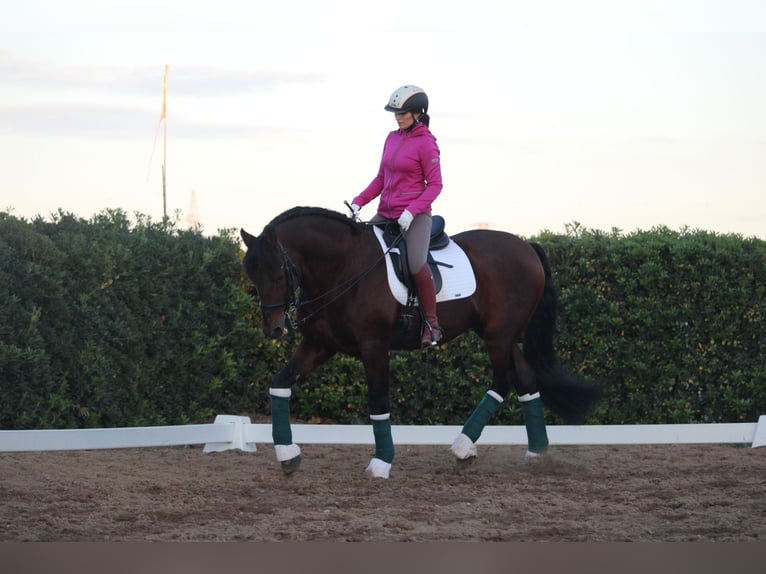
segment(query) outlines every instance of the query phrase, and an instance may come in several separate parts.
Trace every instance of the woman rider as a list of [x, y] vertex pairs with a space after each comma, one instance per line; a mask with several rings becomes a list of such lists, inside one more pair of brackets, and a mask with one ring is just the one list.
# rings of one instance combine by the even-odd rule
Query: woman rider
[[419, 302], [425, 318], [421, 343], [422, 348], [437, 345], [443, 335], [437, 319], [435, 287], [430, 268], [426, 263], [430, 237], [432, 204], [443, 188], [440, 167], [440, 152], [435, 139], [429, 128], [428, 97], [424, 90], [414, 85], [405, 85], [394, 91], [384, 109], [395, 114], [398, 129], [389, 133], [385, 141], [379, 171], [372, 181], [352, 202], [351, 208], [355, 217], [361, 208], [379, 196], [377, 214], [369, 221], [373, 223], [389, 220], [397, 220], [407, 245], [408, 264], [413, 275]]

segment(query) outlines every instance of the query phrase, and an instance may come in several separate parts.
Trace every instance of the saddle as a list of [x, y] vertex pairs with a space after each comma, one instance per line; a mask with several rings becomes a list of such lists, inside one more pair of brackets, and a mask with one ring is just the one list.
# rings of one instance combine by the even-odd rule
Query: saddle
[[[383, 237], [397, 277], [407, 288], [410, 294], [408, 299], [415, 298], [415, 287], [408, 261], [406, 243], [401, 236], [399, 226], [395, 220], [386, 220], [388, 221], [373, 224], [383, 230]], [[452, 267], [452, 265], [435, 260], [431, 252], [446, 248], [451, 240], [445, 231], [445, 219], [441, 216], [435, 214], [432, 218], [432, 223], [427, 261], [433, 276], [436, 294], [440, 292], [443, 282], [439, 266]]]
[[[395, 331], [390, 342], [390, 349], [401, 349], [408, 337], [412, 339], [412, 332], [422, 324], [422, 308], [416, 305], [416, 289], [408, 265], [407, 248], [400, 232], [400, 228], [395, 220], [390, 220], [373, 223], [374, 234], [386, 256], [387, 277], [392, 295], [402, 305]], [[445, 222], [442, 216], [433, 216], [427, 261], [433, 276], [438, 300], [449, 301], [471, 296], [476, 290], [476, 280], [470, 263], [464, 251], [445, 232]], [[434, 254], [442, 260], [434, 259]], [[419, 315], [421, 320], [416, 320]]]

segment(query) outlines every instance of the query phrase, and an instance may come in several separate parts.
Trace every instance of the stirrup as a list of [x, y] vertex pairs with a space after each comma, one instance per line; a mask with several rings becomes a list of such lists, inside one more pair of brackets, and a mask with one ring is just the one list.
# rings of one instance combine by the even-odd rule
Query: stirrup
[[443, 337], [443, 331], [439, 325], [437, 324], [432, 325], [425, 320], [421, 342], [421, 347], [426, 348], [437, 345]]

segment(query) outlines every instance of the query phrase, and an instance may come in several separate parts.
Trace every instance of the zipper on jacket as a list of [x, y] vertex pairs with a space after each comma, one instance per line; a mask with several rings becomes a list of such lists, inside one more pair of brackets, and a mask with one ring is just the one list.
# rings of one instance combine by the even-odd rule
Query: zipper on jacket
[[406, 141], [410, 136], [410, 131], [404, 133], [404, 136], [397, 147], [394, 151], [392, 155], [392, 162], [391, 160], [392, 167], [391, 169], [392, 173], [392, 177], [389, 178], [389, 184], [387, 202], [388, 202], [387, 209], [390, 213], [391, 205], [391, 201], [393, 190], [392, 186], [393, 182], [393, 174], [395, 171], [395, 160], [400, 150], [403, 146]]

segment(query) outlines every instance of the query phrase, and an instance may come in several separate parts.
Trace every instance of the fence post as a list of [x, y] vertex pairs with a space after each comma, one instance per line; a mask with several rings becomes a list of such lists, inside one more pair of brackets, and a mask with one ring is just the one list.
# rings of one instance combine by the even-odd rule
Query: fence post
[[257, 448], [255, 442], [247, 443], [246, 438], [245, 427], [251, 424], [250, 418], [245, 416], [227, 415], [222, 415], [218, 414], [215, 419], [214, 424], [230, 424], [234, 425], [234, 431], [231, 442], [217, 442], [205, 443], [203, 453], [226, 451], [224, 450], [238, 449], [247, 452], [256, 452]]

